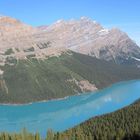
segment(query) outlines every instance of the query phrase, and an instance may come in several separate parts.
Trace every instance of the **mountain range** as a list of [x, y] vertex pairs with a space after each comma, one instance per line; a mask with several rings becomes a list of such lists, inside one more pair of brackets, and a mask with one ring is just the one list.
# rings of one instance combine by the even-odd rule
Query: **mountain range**
[[60, 98], [84, 92], [93, 91], [104, 88], [116, 82], [140, 78], [140, 49], [138, 46], [127, 34], [116, 28], [111, 29], [107, 29], [103, 27], [98, 23], [86, 17], [82, 17], [78, 20], [73, 19], [68, 21], [60, 20], [53, 24], [48, 26], [33, 27], [13, 18], [5, 16], [1, 16], [0, 19], [0, 102], [7, 103], [22, 103], [34, 101], [54, 99], [55, 98]]
[[[52, 55], [57, 55], [64, 51], [71, 50], [80, 53], [92, 56], [97, 58], [102, 59], [109, 61], [114, 61], [117, 63], [121, 64], [125, 62], [130, 62], [130, 60], [136, 60], [140, 59], [140, 49], [134, 41], [129, 38], [127, 34], [116, 28], [110, 29], [103, 28], [100, 24], [86, 17], [83, 17], [79, 20], [70, 20], [68, 21], [60, 20], [53, 24], [49, 26], [33, 27], [25, 24], [20, 21], [13, 18], [8, 17], [0, 17], [0, 47], [1, 53], [4, 53], [7, 49], [12, 48], [14, 52], [14, 55], [18, 58], [26, 58], [27, 55], [33, 54], [37, 57], [41, 58]], [[48, 44], [47, 48], [44, 44]]]

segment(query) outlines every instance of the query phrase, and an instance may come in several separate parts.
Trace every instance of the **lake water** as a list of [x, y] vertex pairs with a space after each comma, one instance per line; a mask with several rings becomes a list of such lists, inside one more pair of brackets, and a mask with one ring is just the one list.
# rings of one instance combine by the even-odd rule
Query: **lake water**
[[110, 87], [98, 92], [93, 92], [81, 95], [69, 97], [69, 98], [61, 100], [48, 101], [48, 102], [35, 103], [28, 105], [20, 105], [16, 106], [10, 105], [0, 105], [0, 131], [17, 132], [19, 132], [22, 128], [26, 127], [30, 132], [36, 132], [36, 131], [40, 132], [42, 136], [46, 135], [46, 132], [48, 128], [50, 128], [56, 131], [62, 131], [72, 127], [90, 118], [95, 116], [104, 114], [115, 111], [128, 105], [132, 103], [136, 100], [140, 98], [140, 80], [135, 80], [137, 81], [120, 82], [122, 83], [115, 84]]

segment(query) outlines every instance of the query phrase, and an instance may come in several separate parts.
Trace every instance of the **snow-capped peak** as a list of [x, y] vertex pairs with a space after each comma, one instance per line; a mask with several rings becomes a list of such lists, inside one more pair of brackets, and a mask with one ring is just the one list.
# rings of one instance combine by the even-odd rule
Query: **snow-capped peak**
[[140, 61], [140, 59], [135, 57], [131, 57], [137, 61]]
[[99, 32], [100, 35], [105, 35], [109, 33], [109, 29], [101, 29]]
[[54, 23], [56, 24], [63, 23], [65, 21], [62, 19], [58, 20]]
[[79, 19], [84, 20], [89, 20], [89, 18], [84, 16], [83, 16]]

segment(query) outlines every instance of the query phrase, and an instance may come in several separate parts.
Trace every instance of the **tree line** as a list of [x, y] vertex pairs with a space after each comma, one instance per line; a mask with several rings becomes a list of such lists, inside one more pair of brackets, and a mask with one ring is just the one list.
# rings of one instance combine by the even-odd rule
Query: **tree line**
[[133, 104], [127, 107], [115, 112], [97, 117], [91, 119], [71, 129], [65, 131], [61, 133], [59, 132], [53, 132], [52, 130], [48, 130], [46, 138], [41, 138], [40, 134], [38, 133], [34, 133], [36, 134], [29, 133], [25, 128], [21, 133], [15, 134], [10, 134], [5, 132], [0, 134], [0, 140], [140, 140], [140, 101], [138, 101]]

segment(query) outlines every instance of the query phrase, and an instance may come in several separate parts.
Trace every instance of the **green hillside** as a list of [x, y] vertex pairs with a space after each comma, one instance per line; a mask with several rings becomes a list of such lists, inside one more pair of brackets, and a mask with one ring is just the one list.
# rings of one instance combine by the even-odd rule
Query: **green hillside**
[[71, 52], [67, 52], [69, 53], [65, 53], [58, 57], [51, 57], [44, 60], [39, 59], [31, 58], [24, 60], [20, 60], [8, 59], [9, 62], [13, 64], [13, 65], [6, 64], [5, 66], [1, 66], [0, 69], [4, 71], [4, 73], [0, 80], [0, 103], [26, 103], [34, 101], [47, 100], [57, 98], [61, 98], [67, 96], [72, 95], [83, 92], [79, 86], [75, 81], [88, 80], [91, 84], [95, 84], [98, 89], [104, 88], [116, 82], [127, 80], [136, 79], [140, 78], [140, 69], [133, 67], [125, 67], [101, 60], [84, 55]]
[[55, 140], [55, 137], [59, 135], [60, 138], [61, 136], [61, 140], [66, 140], [64, 139], [71, 140], [139, 140], [140, 138], [140, 101], [137, 101], [137, 102], [125, 108], [115, 112], [105, 115], [93, 118], [79, 125], [72, 129], [66, 131], [62, 133], [58, 133], [54, 135], [53, 132], [51, 135], [53, 134], [53, 139], [51, 140]]

